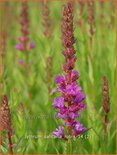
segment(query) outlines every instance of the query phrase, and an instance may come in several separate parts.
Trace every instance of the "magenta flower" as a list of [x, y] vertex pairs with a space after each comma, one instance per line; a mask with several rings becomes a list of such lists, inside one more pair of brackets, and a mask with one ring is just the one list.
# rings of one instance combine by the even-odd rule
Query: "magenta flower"
[[17, 62], [21, 65], [24, 65], [24, 61], [23, 60], [19, 60], [19, 62]]
[[62, 75], [58, 75], [55, 79], [55, 83], [58, 84], [65, 82], [65, 80], [63, 76]]
[[79, 77], [79, 73], [75, 70], [74, 70], [76, 59], [74, 46], [75, 40], [73, 32], [73, 14], [72, 5], [69, 1], [67, 5], [63, 7], [63, 11], [62, 28], [62, 40], [64, 48], [63, 54], [65, 58], [65, 63], [63, 66], [63, 70], [65, 74], [66, 75], [59, 75], [55, 78], [55, 82], [57, 85], [57, 89], [53, 91], [56, 92], [58, 92], [62, 95], [59, 97], [55, 98], [53, 104], [53, 108], [58, 111], [57, 112], [55, 116], [55, 118], [60, 119], [62, 119], [65, 125], [64, 130], [66, 131], [64, 137], [63, 134], [63, 127], [61, 126], [54, 132], [53, 132], [56, 137], [65, 139], [66, 135], [74, 136], [78, 136], [80, 134], [84, 133], [86, 130], [86, 128], [76, 120], [80, 117], [80, 112], [85, 110], [84, 109], [86, 108], [86, 104], [83, 103], [86, 97], [85, 96], [82, 92], [82, 91], [81, 87], [77, 84], [77, 80]]
[[75, 124], [74, 135], [76, 136], [86, 131], [86, 129], [87, 128], [83, 127], [83, 125], [78, 122]]
[[31, 41], [29, 49], [31, 49], [35, 48], [35, 44], [32, 42]]
[[15, 49], [22, 51], [23, 49], [22, 45], [19, 43], [18, 43], [15, 45]]
[[53, 135], [53, 136], [61, 138], [64, 138], [63, 127], [61, 126], [59, 126], [57, 130], [56, 128], [56, 131], [52, 133]]
[[64, 98], [62, 97], [58, 97], [60, 98], [55, 98], [54, 101], [53, 106], [55, 109], [59, 108], [63, 108], [64, 106]]

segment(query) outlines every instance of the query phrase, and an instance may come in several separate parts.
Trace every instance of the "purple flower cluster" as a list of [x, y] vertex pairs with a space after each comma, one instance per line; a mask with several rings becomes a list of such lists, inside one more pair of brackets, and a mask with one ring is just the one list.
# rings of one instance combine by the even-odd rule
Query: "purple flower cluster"
[[[16, 49], [20, 51], [28, 51], [34, 48], [35, 48], [35, 44], [32, 42], [28, 45], [30, 46], [25, 49], [23, 46], [22, 41], [21, 43], [17, 43], [15, 46]], [[20, 39], [19, 38], [19, 40], [20, 40]]]
[[44, 34], [46, 38], [47, 36], [47, 38], [51, 36], [51, 23], [50, 14], [49, 5], [47, 4], [50, 4], [46, 1], [42, 1], [42, 22], [44, 30], [43, 34]]
[[35, 46], [33, 42], [32, 42], [28, 44], [29, 40], [29, 32], [28, 28], [29, 30], [29, 26], [28, 11], [27, 13], [28, 7], [26, 2], [22, 2], [22, 6], [21, 15], [20, 14], [21, 18], [20, 20], [21, 28], [22, 36], [18, 38], [19, 42], [19, 43], [16, 44], [15, 47], [17, 50], [25, 52], [30, 50], [34, 48], [35, 48]]
[[85, 96], [82, 92], [81, 87], [77, 85], [77, 80], [79, 77], [79, 75], [77, 71], [75, 70], [74, 69], [76, 59], [75, 54], [76, 52], [73, 45], [75, 42], [73, 31], [73, 14], [72, 5], [71, 3], [67, 3], [67, 5], [63, 7], [63, 11], [62, 30], [62, 38], [64, 49], [63, 55], [64, 55], [66, 62], [63, 67], [65, 73], [64, 77], [63, 75], [59, 75], [55, 78], [55, 82], [57, 85], [57, 90], [53, 91], [61, 93], [61, 96], [54, 99], [53, 104], [53, 108], [58, 111], [56, 115], [54, 116], [58, 119], [62, 119], [64, 121], [66, 129], [66, 132], [62, 131], [64, 130], [64, 127], [60, 126], [58, 128], [54, 133], [53, 131], [53, 135], [59, 138], [63, 138], [63, 140], [66, 136], [66, 134], [71, 136], [75, 136], [75, 137], [82, 133], [86, 131], [86, 129], [82, 124], [77, 121], [77, 117], [78, 119], [80, 115], [80, 112], [84, 110], [86, 107], [86, 105], [82, 102], [85, 100]]
[[63, 127], [61, 126], [59, 126], [58, 129], [57, 128], [55, 132], [53, 132], [53, 136], [54, 135], [60, 138], [64, 138], [63, 129]]
[[[86, 104], [82, 103], [85, 99], [85, 95], [82, 93], [81, 89], [77, 84], [76, 80], [78, 77], [78, 72], [74, 70], [72, 72], [72, 76], [71, 76], [67, 74], [66, 75], [65, 77], [61, 75], [58, 75], [55, 79], [56, 84], [58, 84], [58, 86], [56, 92], [60, 92], [62, 95], [62, 96], [55, 98], [53, 104], [53, 108], [57, 110], [58, 110], [58, 112], [55, 117], [59, 119], [60, 118], [64, 120], [66, 126], [71, 128], [72, 129], [69, 134], [71, 135], [75, 135], [76, 136], [80, 134], [86, 130], [86, 128], [84, 128], [82, 124], [75, 120], [80, 116], [80, 111], [82, 111], [86, 108]], [[61, 133], [59, 136], [58, 136], [58, 132], [62, 133], [59, 127], [56, 133], [55, 131], [54, 134], [55, 135], [60, 138]], [[70, 77], [71, 82], [67, 79], [70, 79], [67, 77]]]

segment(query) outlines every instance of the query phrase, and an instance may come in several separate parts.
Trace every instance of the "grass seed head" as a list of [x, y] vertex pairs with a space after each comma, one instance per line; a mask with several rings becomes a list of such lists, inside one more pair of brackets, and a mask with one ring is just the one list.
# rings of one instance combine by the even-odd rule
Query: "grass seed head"
[[108, 81], [106, 77], [107, 76], [103, 76], [102, 81], [102, 90], [103, 104], [103, 110], [105, 113], [109, 113], [110, 109], [110, 103], [109, 90]]
[[10, 131], [11, 133], [11, 116], [9, 107], [8, 102], [7, 96], [5, 95], [2, 96], [2, 100], [1, 113], [2, 125], [2, 129], [6, 131]]

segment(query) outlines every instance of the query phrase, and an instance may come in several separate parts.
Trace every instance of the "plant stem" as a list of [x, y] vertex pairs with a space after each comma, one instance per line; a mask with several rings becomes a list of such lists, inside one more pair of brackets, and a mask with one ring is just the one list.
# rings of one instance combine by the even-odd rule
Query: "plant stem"
[[[28, 92], [28, 96], [30, 100], [32, 97], [30, 91], [29, 76], [30, 78], [29, 74], [30, 76], [30, 70], [29, 57], [29, 53], [26, 52], [25, 57], [26, 55], [26, 59], [25, 70], [25, 77], [26, 75], [25, 79], [26, 77], [26, 83]], [[28, 76], [28, 80], [27, 78]]]
[[67, 154], [71, 155], [72, 153], [72, 142], [70, 138], [67, 143]]
[[[90, 58], [92, 69], [92, 75], [93, 77], [93, 73], [94, 69], [93, 71], [94, 61], [94, 56], [93, 51], [94, 53], [93, 48], [93, 35], [91, 35], [90, 38]], [[94, 87], [94, 82], [93, 80], [92, 82], [92, 103], [94, 104], [95, 101], [94, 100], [95, 96], [94, 98], [94, 89], [95, 85]], [[94, 80], [94, 76], [93, 79]]]
[[9, 150], [12, 155], [13, 153], [13, 147], [12, 149], [13, 145], [12, 144], [12, 140], [10, 131], [9, 130], [8, 135], [9, 146]]
[[109, 115], [105, 114], [104, 119], [104, 140], [106, 143], [107, 131], [107, 126], [108, 120], [108, 116]]

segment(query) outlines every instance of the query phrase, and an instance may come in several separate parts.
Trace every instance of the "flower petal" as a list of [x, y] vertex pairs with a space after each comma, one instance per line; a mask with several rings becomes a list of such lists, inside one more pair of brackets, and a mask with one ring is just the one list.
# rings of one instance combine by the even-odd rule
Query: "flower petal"
[[55, 83], [58, 84], [59, 84], [65, 81], [64, 77], [61, 75], [57, 75], [59, 76], [55, 77]]
[[76, 136], [80, 134], [81, 134], [86, 131], [86, 129], [83, 125], [78, 122], [75, 124], [74, 133], [75, 137]]
[[30, 49], [36, 48], [35, 47], [35, 45], [32, 41], [30, 44]]
[[64, 127], [60, 126], [56, 129], [57, 130], [53, 132], [52, 135], [59, 138], [63, 138], [64, 137], [63, 128]]
[[19, 43], [18, 43], [15, 45], [15, 49], [22, 51], [23, 49], [22, 45]]
[[64, 98], [62, 97], [57, 97], [59, 98], [55, 98], [54, 101], [53, 106], [55, 109], [59, 108], [63, 108], [64, 106]]

